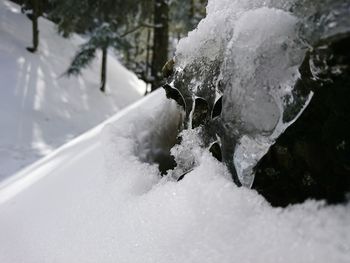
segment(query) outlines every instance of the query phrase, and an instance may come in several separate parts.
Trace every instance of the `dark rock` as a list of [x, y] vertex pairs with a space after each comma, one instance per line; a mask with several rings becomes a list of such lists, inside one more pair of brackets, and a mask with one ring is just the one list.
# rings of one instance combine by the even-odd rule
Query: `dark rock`
[[221, 115], [222, 109], [222, 100], [223, 96], [222, 96], [215, 102], [212, 113], [212, 117], [213, 119]]
[[213, 156], [215, 158], [219, 161], [221, 162], [222, 160], [222, 154], [220, 144], [217, 142], [214, 143], [210, 146], [209, 151]]
[[201, 98], [197, 98], [195, 99], [194, 108], [192, 114], [192, 128], [195, 128], [208, 122], [209, 118], [209, 114], [210, 114], [208, 102], [205, 99]]
[[186, 105], [185, 101], [183, 97], [179, 91], [179, 90], [167, 84], [166, 83], [163, 87], [166, 93], [166, 95], [168, 99], [172, 99], [176, 101], [183, 109], [185, 112], [186, 110]]
[[[320, 42], [314, 50], [307, 55], [301, 70], [302, 78], [299, 85], [307, 86], [313, 90], [314, 95], [309, 105], [298, 120], [282, 134], [256, 168], [256, 177], [253, 187], [275, 206], [284, 206], [294, 203], [298, 203], [310, 198], [319, 199], [324, 199], [330, 203], [337, 203], [346, 201], [346, 195], [350, 190], [350, 47], [350, 35], [339, 35]], [[312, 66], [307, 69], [306, 64]]]

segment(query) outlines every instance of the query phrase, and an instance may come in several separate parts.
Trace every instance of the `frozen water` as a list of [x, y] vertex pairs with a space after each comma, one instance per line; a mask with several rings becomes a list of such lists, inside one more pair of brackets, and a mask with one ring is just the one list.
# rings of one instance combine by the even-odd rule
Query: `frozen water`
[[175, 158], [177, 165], [176, 169], [170, 171], [169, 175], [174, 178], [177, 179], [182, 175], [187, 172], [192, 171], [193, 167], [198, 165], [200, 157], [204, 150], [203, 143], [198, 133], [199, 129], [192, 129], [188, 130], [184, 130], [180, 135], [182, 136], [182, 140], [181, 144], [177, 144], [171, 149], [171, 153]]
[[315, 1], [298, 0], [294, 1], [230, 1], [209, 1], [207, 8], [207, 16], [194, 31], [189, 33], [188, 37], [180, 41], [175, 56], [177, 71], [174, 77], [174, 85], [183, 93], [190, 112], [192, 105], [191, 100], [197, 96], [205, 98], [211, 107], [218, 95], [223, 94], [223, 103], [221, 120], [216, 131], [222, 144], [223, 158], [235, 178], [239, 179], [240, 183], [248, 187], [252, 185], [254, 178], [254, 168], [275, 141], [300, 115], [312, 98], [312, 91], [300, 91], [297, 85], [300, 75], [299, 69], [310, 47], [324, 38], [350, 31], [349, 13], [350, 5], [344, 1], [327, 1], [324, 6]]
[[[225, 131], [231, 143], [237, 142], [234, 157], [234, 162], [238, 178], [243, 185], [251, 187], [254, 177], [253, 168], [266, 152], [277, 137], [284, 131], [287, 126], [282, 120], [288, 97], [293, 100], [292, 90], [299, 76], [298, 68], [305, 53], [300, 47], [296, 47], [297, 36], [296, 31], [297, 19], [289, 13], [276, 9], [265, 7], [246, 12], [236, 21], [234, 33], [225, 54], [225, 61], [222, 70], [223, 80], [225, 88], [223, 102], [222, 121], [230, 128]], [[250, 150], [241, 155], [242, 148]]]
[[[194, 76], [195, 82], [191, 81], [188, 88], [195, 94], [204, 96], [209, 102], [218, 93], [223, 93], [223, 107], [221, 117], [223, 127], [221, 136], [223, 144], [233, 144], [232, 148], [224, 145], [224, 158], [227, 163], [233, 163], [240, 182], [244, 185], [250, 187], [254, 178], [253, 168], [275, 140], [292, 122], [283, 123], [284, 109], [294, 102], [293, 88], [299, 76], [298, 69], [305, 54], [305, 48], [298, 39], [297, 28], [298, 19], [290, 13], [283, 10], [264, 6], [260, 7], [252, 0], [248, 5], [235, 2], [225, 2], [221, 5], [216, 5], [213, 0], [208, 6], [208, 15], [198, 28], [179, 44], [176, 60], [178, 68], [201, 68], [200, 71], [189, 70]], [[220, 74], [218, 80], [213, 79], [212, 84], [220, 82], [221, 88], [216, 85], [216, 91], [205, 83], [207, 75]], [[296, 113], [301, 111], [305, 103], [301, 103]], [[226, 4], [227, 8], [220, 9]], [[215, 65], [222, 61], [221, 65]], [[295, 116], [290, 119], [294, 120]]]

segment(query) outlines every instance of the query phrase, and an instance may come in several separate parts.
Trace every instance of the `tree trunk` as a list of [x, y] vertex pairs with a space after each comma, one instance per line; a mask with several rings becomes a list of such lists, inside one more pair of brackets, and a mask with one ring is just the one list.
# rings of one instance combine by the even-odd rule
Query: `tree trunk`
[[102, 51], [102, 58], [101, 75], [101, 84], [100, 88], [101, 92], [105, 92], [106, 79], [107, 69], [107, 48], [103, 48]]
[[33, 53], [36, 52], [39, 44], [39, 31], [38, 26], [39, 8], [39, 0], [32, 0], [33, 15], [32, 16], [32, 39], [33, 45], [32, 47], [28, 47], [27, 50]]
[[161, 86], [163, 78], [161, 73], [163, 65], [167, 62], [168, 57], [169, 41], [169, 8], [167, 0], [154, 0], [154, 24], [155, 26], [154, 31], [153, 42], [152, 72], [153, 81], [152, 82], [152, 86], [151, 90], [153, 91]]
[[149, 73], [150, 67], [150, 62], [151, 46], [151, 42], [150, 44], [151, 38], [151, 28], [148, 28], [147, 31], [147, 38], [146, 55], [146, 67], [145, 69], [146, 75], [148, 78], [150, 71]]
[[[151, 42], [151, 28], [148, 28], [147, 30], [147, 34], [146, 57], [145, 74], [145, 80], [144, 78], [148, 88], [150, 76], [150, 63], [151, 45], [150, 40]], [[148, 93], [148, 90], [146, 87], [145, 95], [149, 94]]]
[[189, 17], [191, 22], [191, 26], [192, 25], [195, 14], [195, 1], [193, 0], [191, 0], [189, 12]]

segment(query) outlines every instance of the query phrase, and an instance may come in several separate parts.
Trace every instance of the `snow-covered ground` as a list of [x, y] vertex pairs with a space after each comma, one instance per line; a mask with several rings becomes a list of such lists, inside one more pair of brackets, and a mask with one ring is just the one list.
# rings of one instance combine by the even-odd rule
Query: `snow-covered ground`
[[[161, 177], [156, 164], [147, 161], [159, 150], [157, 146], [173, 134], [181, 114], [175, 102], [167, 100], [163, 91], [159, 90], [121, 111], [110, 119], [68, 143], [41, 160], [0, 183], [0, 263], [27, 263], [76, 262], [161, 263], [182, 262], [202, 263], [231, 262], [249, 263], [327, 262], [350, 263], [350, 204], [332, 206], [310, 200], [302, 204], [290, 206], [284, 209], [271, 207], [256, 191], [235, 186], [225, 166], [196, 144], [194, 129], [183, 136], [183, 147], [173, 149], [174, 155], [187, 152], [186, 146], [190, 146], [191, 154], [195, 155], [196, 167], [179, 182], [175, 182], [171, 177]], [[32, 112], [36, 120], [45, 115], [46, 111], [36, 110], [35, 105], [52, 113], [58, 119], [62, 118], [62, 126], [67, 128], [70, 117], [63, 117], [46, 104], [63, 98], [61, 110], [67, 108], [69, 113], [74, 112], [68, 105], [64, 107], [64, 101], [68, 99], [70, 104], [78, 106], [77, 100], [90, 109], [101, 102], [102, 98], [90, 101], [89, 92], [99, 94], [95, 73], [87, 70], [86, 84], [79, 84], [79, 80], [68, 80], [51, 77], [50, 73], [37, 73], [37, 83], [43, 83], [47, 77], [51, 78], [49, 82], [67, 83], [72, 81], [78, 85], [78, 91], [72, 87], [53, 86], [66, 92], [72, 88], [72, 97], [65, 97], [59, 92], [56, 97], [40, 88], [32, 93]], [[0, 20], [9, 21], [10, 17], [20, 17], [18, 10], [4, 1]], [[9, 58], [1, 66], [5, 70], [12, 65], [21, 74], [20, 65]], [[40, 122], [29, 127], [35, 131], [37, 126], [49, 129], [51, 136], [59, 127], [39, 126]], [[124, 83], [135, 80], [133, 76], [122, 74], [124, 78], [112, 83]], [[36, 63], [44, 63], [46, 56], [42, 50]], [[31, 61], [32, 55], [23, 51], [24, 61]], [[30, 137], [42, 138], [42, 134], [29, 131]], [[30, 112], [27, 108], [21, 108], [19, 103], [12, 108]], [[232, 0], [219, 0], [212, 3], [230, 3]], [[48, 102], [39, 95], [46, 93]], [[45, 69], [36, 70], [40, 72], [50, 68], [50, 62]], [[22, 116], [15, 111], [7, 114]], [[89, 111], [86, 116], [80, 118], [85, 120], [89, 119]], [[27, 137], [24, 128], [19, 130]], [[1, 33], [11, 28], [11, 23]], [[18, 51], [22, 46], [13, 45]], [[0, 54], [13, 54], [9, 51]], [[56, 55], [54, 62], [61, 57]], [[81, 124], [76, 122], [77, 130]], [[22, 99], [27, 97], [21, 93]], [[12, 79], [17, 80], [17, 74]], [[31, 78], [30, 74], [24, 79]]]
[[108, 58], [108, 94], [104, 95], [99, 90], [99, 74], [100, 62], [97, 58], [89, 69], [83, 71], [83, 76], [69, 78], [62, 76], [82, 39], [76, 35], [69, 39], [64, 39], [57, 34], [54, 24], [44, 19], [40, 19], [39, 23], [40, 35], [40, 45], [38, 54], [31, 54], [25, 48], [31, 45], [31, 23], [20, 11], [17, 5], [4, 0], [0, 3], [0, 155], [0, 181], [27, 165], [44, 156], [59, 146], [100, 123], [124, 107], [140, 98], [144, 91], [144, 83], [138, 80], [135, 75], [125, 69], [111, 53]]
[[233, 183], [225, 167], [204, 151], [199, 152], [200, 165], [179, 182], [160, 177], [156, 166], [139, 161], [140, 157], [149, 151], [155, 132], [161, 135], [178, 115], [176, 105], [166, 99], [163, 92], [159, 91], [145, 98], [136, 104], [118, 114], [107, 122], [87, 133], [0, 185], [0, 262], [8, 263], [17, 262], [112, 262], [127, 263], [214, 262], [282, 262], [350, 262], [350, 205], [326, 206], [321, 202], [309, 201], [303, 204], [291, 206], [285, 209], [273, 208], [254, 191], [244, 188], [237, 188]]

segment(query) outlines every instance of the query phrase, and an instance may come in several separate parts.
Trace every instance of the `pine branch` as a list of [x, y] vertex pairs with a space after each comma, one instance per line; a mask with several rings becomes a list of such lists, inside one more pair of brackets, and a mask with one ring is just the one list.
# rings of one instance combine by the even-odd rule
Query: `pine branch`
[[65, 74], [69, 76], [73, 75], [75, 76], [80, 74], [82, 69], [86, 68], [92, 61], [95, 57], [96, 47], [91, 46], [89, 42], [81, 46], [81, 48], [77, 53], [73, 59], [68, 69], [65, 73]]

